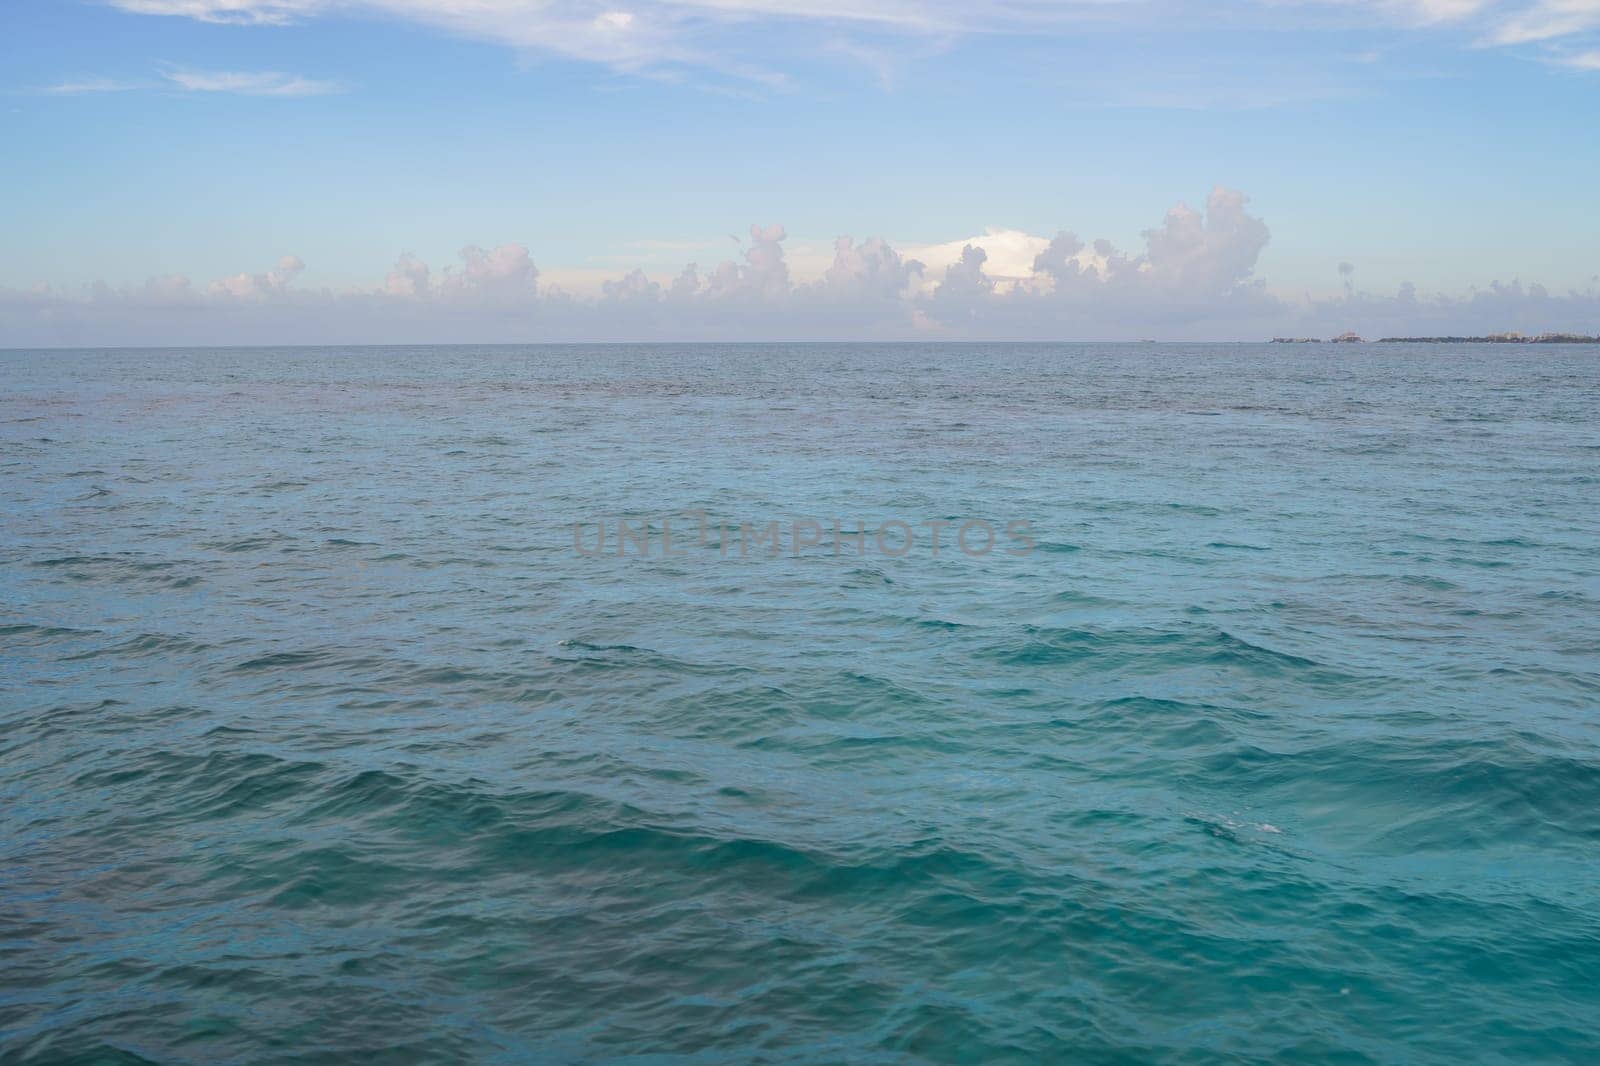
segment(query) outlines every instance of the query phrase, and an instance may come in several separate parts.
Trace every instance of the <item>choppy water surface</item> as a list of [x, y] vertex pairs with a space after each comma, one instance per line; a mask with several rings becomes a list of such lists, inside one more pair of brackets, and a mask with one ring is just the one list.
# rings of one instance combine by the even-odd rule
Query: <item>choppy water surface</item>
[[[822, 346], [0, 352], [0, 1059], [96, 1061], [675, 1061], [1596, 1061], [1600, 1047], [1600, 358], [1594, 347]], [[1028, 520], [1034, 552], [728, 558], [692, 543], [675, 559], [577, 555], [571, 523], [699, 509], [724, 520]]]

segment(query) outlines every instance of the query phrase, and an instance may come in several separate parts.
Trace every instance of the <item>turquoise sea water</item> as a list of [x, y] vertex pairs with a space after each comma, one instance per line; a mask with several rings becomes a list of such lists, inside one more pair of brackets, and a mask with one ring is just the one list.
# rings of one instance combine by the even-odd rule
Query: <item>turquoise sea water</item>
[[[806, 346], [0, 352], [0, 1061], [157, 1062], [1549, 1062], [1600, 1061], [1600, 350], [1586, 346]], [[901, 556], [827, 543], [830, 520], [871, 532], [886, 522], [1028, 522], [1033, 551], [972, 555], [917, 538]], [[695, 536], [690, 511], [734, 525], [818, 519], [823, 546], [741, 558]], [[675, 558], [579, 554], [572, 535], [616, 516], [678, 532]]]

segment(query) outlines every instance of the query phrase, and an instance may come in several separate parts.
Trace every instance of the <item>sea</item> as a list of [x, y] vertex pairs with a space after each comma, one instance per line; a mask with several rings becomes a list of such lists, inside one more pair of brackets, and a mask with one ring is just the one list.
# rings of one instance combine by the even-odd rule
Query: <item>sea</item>
[[1543, 1063], [1600, 1061], [1600, 347], [1577, 345], [1186, 345], [1149, 343], [258, 348], [0, 352], [0, 1060], [9, 1063]]

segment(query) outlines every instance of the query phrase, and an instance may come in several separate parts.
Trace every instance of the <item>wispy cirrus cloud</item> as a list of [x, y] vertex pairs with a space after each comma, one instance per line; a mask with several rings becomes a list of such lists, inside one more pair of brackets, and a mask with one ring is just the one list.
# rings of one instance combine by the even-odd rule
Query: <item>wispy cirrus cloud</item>
[[1554, 60], [1558, 65], [1564, 66], [1583, 71], [1600, 71], [1600, 49], [1588, 51], [1559, 57]]
[[1586, 33], [1600, 27], [1600, 0], [1539, 0], [1497, 23], [1489, 34], [1489, 40], [1494, 44], [1512, 45], [1555, 40]]
[[74, 80], [69, 80], [40, 90], [43, 94], [69, 96], [131, 91], [151, 87], [152, 82], [125, 81], [106, 78], [86, 78]]
[[1478, 14], [1493, 5], [1493, 0], [1399, 0], [1388, 6], [1398, 9], [1412, 20], [1424, 24], [1435, 24], [1457, 22]]
[[165, 78], [171, 84], [190, 92], [226, 93], [251, 96], [286, 97], [313, 96], [340, 92], [344, 89], [338, 82], [312, 79], [278, 72], [227, 72], [176, 70], [165, 73]]
[[1580, 47], [1600, 25], [1600, 0], [1248, 0], [1209, 11], [1164, 0], [102, 0], [125, 12], [246, 25], [283, 25], [337, 13], [393, 19], [471, 38], [638, 71], [677, 65], [703, 65], [746, 77], [761, 75], [760, 65], [729, 32], [762, 21], [866, 35], [875, 44], [835, 37], [827, 47], [868, 56], [883, 81], [894, 60], [886, 42], [959, 38], [975, 34], [1064, 32], [1087, 25], [1114, 23], [1147, 30], [1223, 19], [1233, 25], [1301, 26], [1312, 33], [1336, 20], [1455, 31], [1463, 41], [1508, 46], [1563, 41]]
[[182, 16], [209, 22], [255, 24], [284, 24], [304, 15], [315, 13], [330, 6], [320, 0], [110, 0], [112, 6], [134, 13], [154, 15]]
[[124, 80], [105, 78], [87, 78], [67, 81], [39, 90], [46, 95], [83, 95], [160, 89], [199, 93], [220, 93], [249, 96], [276, 97], [298, 97], [324, 95], [344, 91], [344, 86], [334, 81], [313, 79], [280, 72], [201, 71], [185, 69], [163, 71], [160, 77], [144, 80]]

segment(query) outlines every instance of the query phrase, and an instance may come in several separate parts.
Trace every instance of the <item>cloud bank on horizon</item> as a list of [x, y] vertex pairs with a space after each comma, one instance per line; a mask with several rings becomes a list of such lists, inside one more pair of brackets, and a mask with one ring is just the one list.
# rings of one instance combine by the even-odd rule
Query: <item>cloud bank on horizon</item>
[[[950, 244], [930, 247], [940, 267], [903, 254], [881, 238], [835, 240], [831, 262], [817, 276], [796, 280], [785, 252], [783, 225], [752, 225], [742, 257], [704, 269], [692, 262], [672, 277], [652, 278], [639, 268], [605, 281], [594, 295], [580, 296], [548, 282], [525, 245], [463, 248], [459, 263], [435, 269], [413, 255], [402, 255], [382, 281], [340, 291], [295, 285], [306, 264], [291, 254], [265, 272], [233, 274], [200, 286], [180, 274], [65, 291], [42, 283], [26, 290], [0, 288], [0, 347], [42, 346], [822, 339], [1246, 339], [1281, 333], [1329, 335], [1351, 329], [1371, 335], [1479, 334], [1506, 330], [1600, 332], [1600, 277], [1584, 288], [1555, 293], [1538, 284], [1496, 281], [1462, 295], [1424, 294], [1408, 283], [1389, 295], [1358, 290], [1352, 263], [1339, 263], [1345, 291], [1331, 300], [1275, 294], [1255, 270], [1271, 233], [1240, 191], [1216, 187], [1199, 210], [1180, 203], [1143, 235], [1144, 249], [1134, 254], [1066, 230], [1047, 240], [1002, 231], [960, 242], [959, 255], [948, 255]], [[992, 270], [987, 244], [1011, 260], [1003, 273]], [[1019, 250], [1033, 249], [1032, 261], [1019, 268]]]

